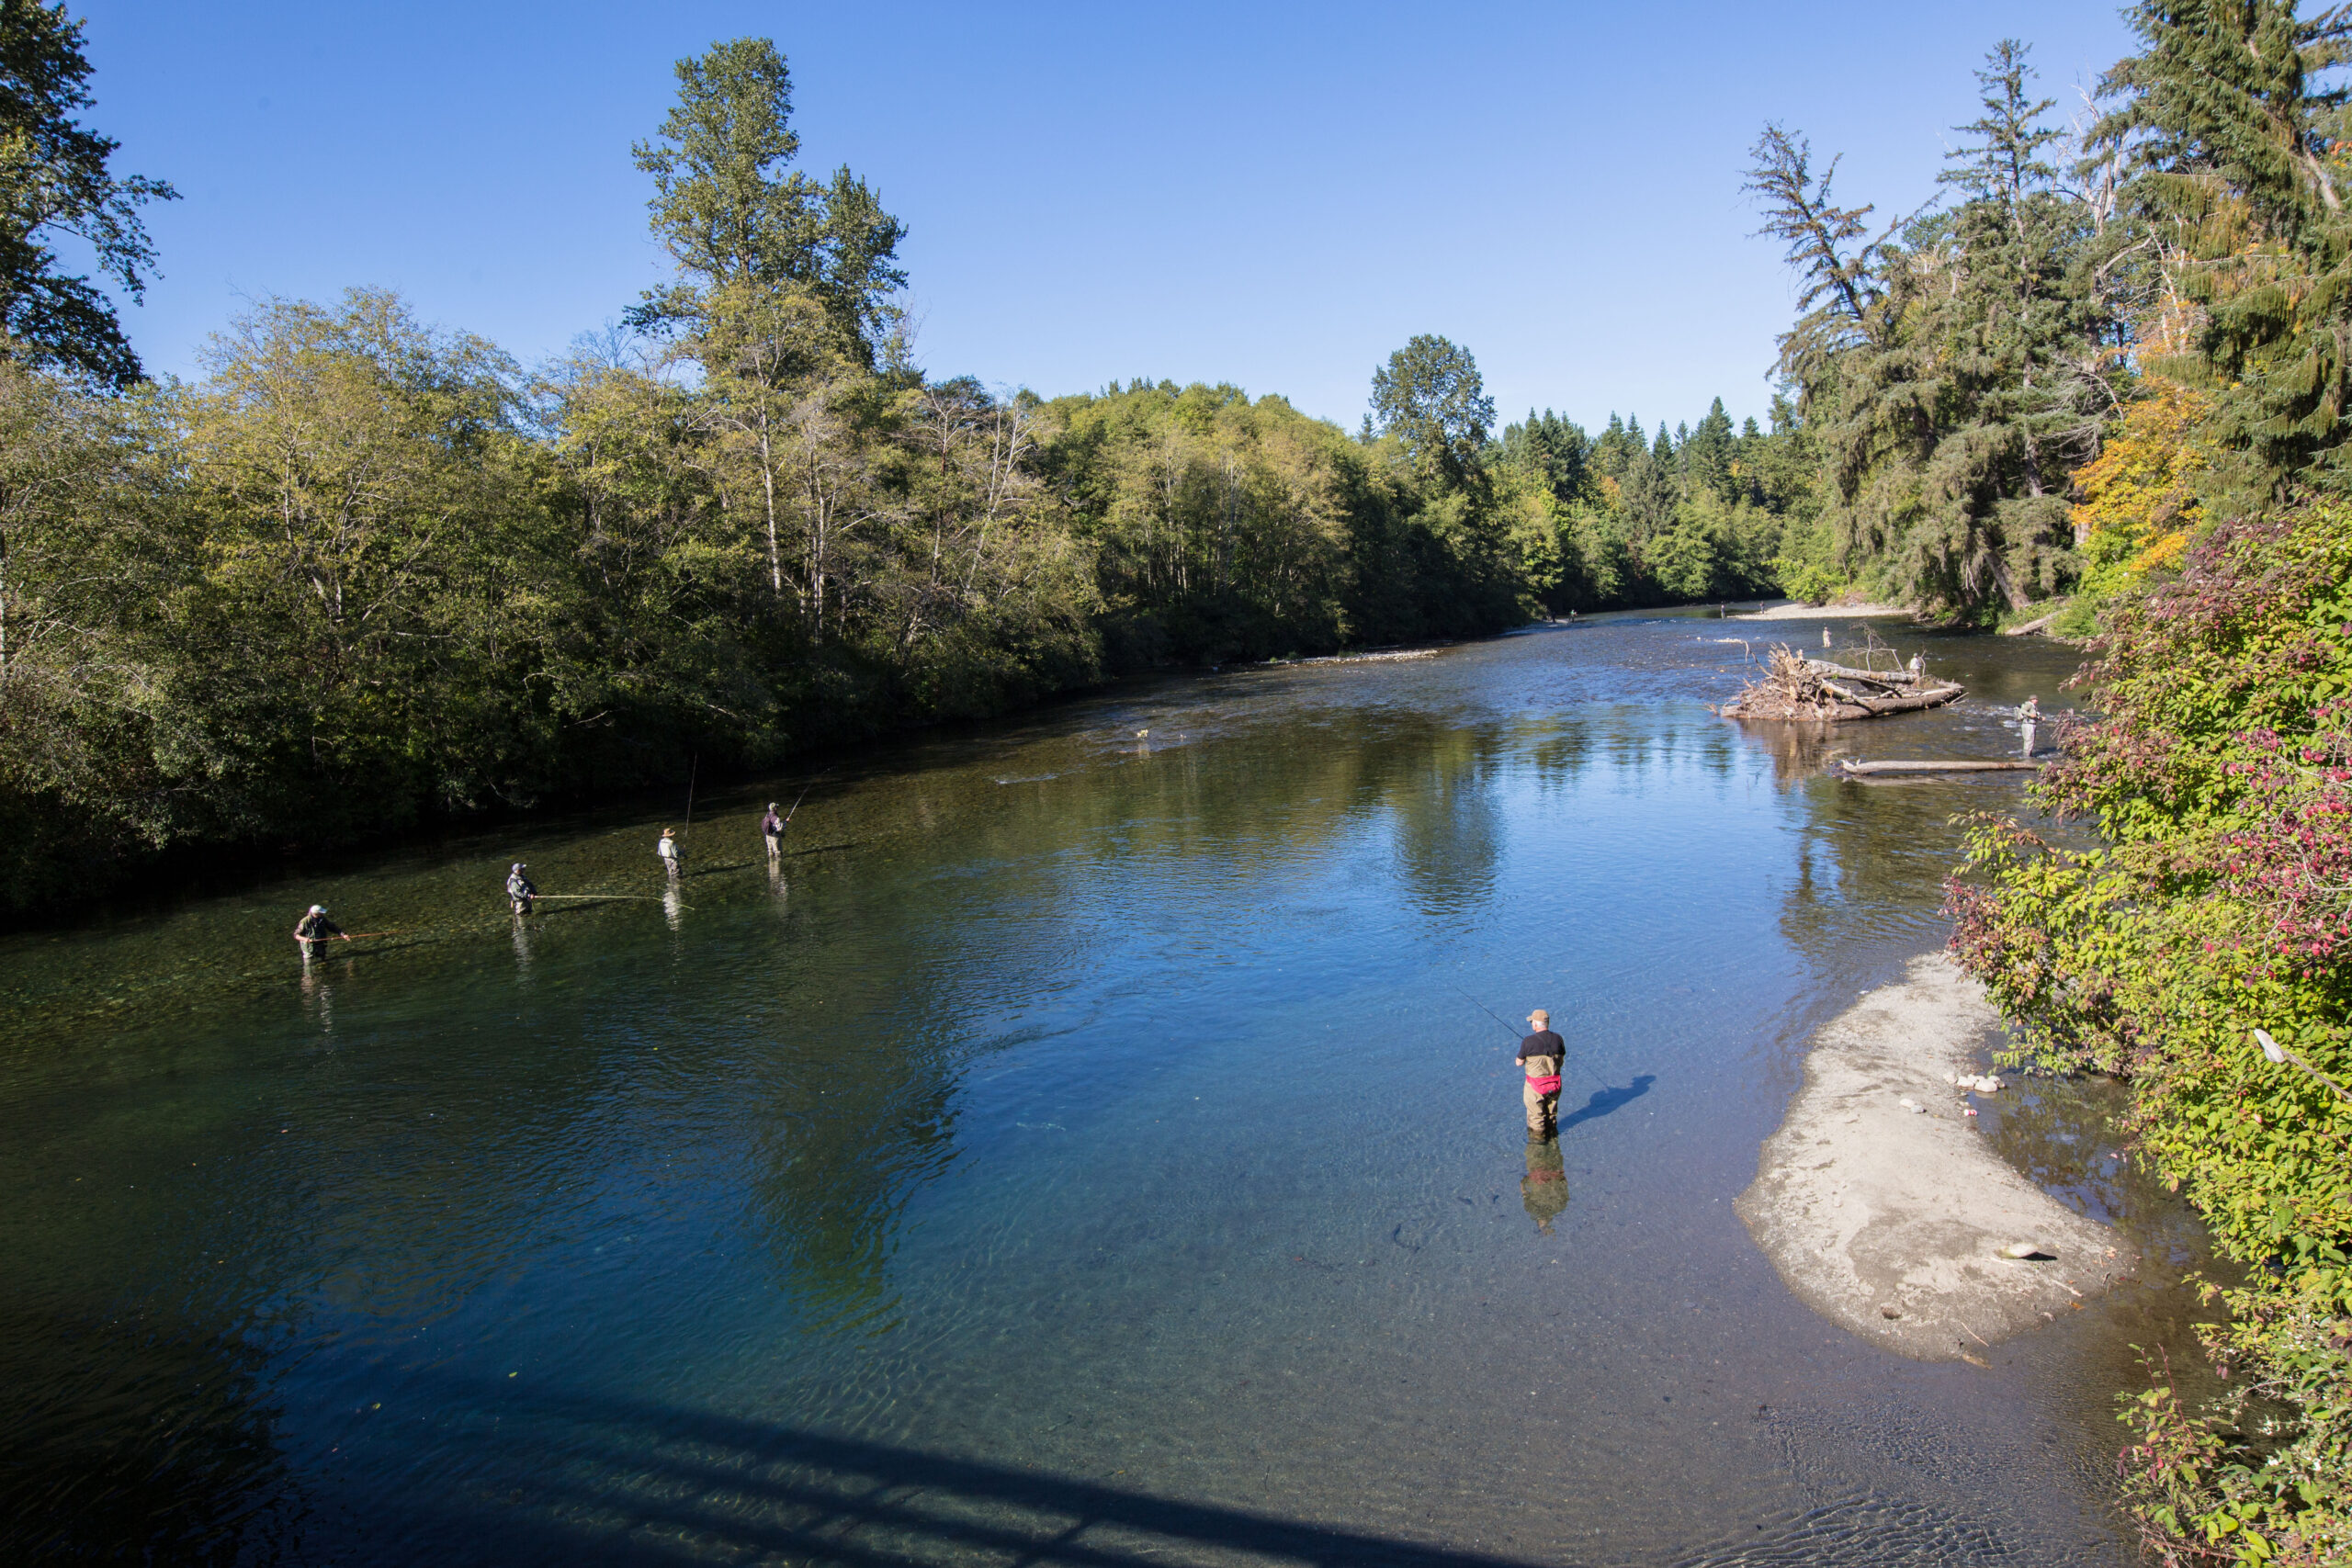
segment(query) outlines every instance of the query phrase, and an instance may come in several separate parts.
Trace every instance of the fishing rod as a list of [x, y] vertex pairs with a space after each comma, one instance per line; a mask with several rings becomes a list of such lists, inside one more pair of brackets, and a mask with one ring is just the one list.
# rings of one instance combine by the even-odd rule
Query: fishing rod
[[585, 895], [557, 895], [537, 894], [532, 896], [536, 901], [602, 901], [620, 899], [632, 899], [649, 901], [664, 901], [662, 896], [607, 894]]
[[[1521, 1038], [1515, 1028], [1460, 987], [1453, 987], [1465, 1000], [1496, 1021], [1516, 1039]], [[1579, 1062], [1579, 1067], [1605, 1091], [1611, 1088], [1588, 1066]]]
[[689, 791], [684, 828], [679, 836], [681, 849], [690, 832], [695, 796], [695, 781], [698, 771], [698, 750], [690, 763], [690, 773]]

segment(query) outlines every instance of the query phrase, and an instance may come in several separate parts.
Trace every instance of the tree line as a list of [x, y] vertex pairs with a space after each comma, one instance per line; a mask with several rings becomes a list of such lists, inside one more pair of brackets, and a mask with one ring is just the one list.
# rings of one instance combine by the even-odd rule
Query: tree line
[[799, 169], [787, 62], [768, 39], [737, 39], [677, 64], [676, 103], [633, 154], [675, 276], [556, 362], [527, 368], [480, 336], [423, 323], [396, 296], [356, 288], [334, 302], [265, 299], [212, 339], [195, 379], [145, 378], [105, 294], [58, 259], [71, 240], [134, 296], [155, 265], [140, 209], [176, 196], [164, 182], [110, 173], [115, 145], [74, 118], [91, 103], [79, 28], [60, 6], [9, 0], [0, 17], [0, 134], [26, 155], [0, 166], [0, 909], [30, 910], [93, 895], [161, 851], [351, 843], [430, 821], [680, 779], [689, 766], [772, 769], [808, 748], [922, 720], [989, 715], [1127, 671], [1488, 633], [1544, 613], [1762, 591], [1789, 495], [1773, 455], [1793, 436], [1732, 430], [1719, 405], [1694, 429], [1649, 440], [1616, 423], [1597, 440], [1549, 413], [1499, 434], [1474, 359], [1442, 337], [1418, 337], [1375, 373], [1372, 416], [1356, 434], [1233, 387], [1138, 382], [1052, 400], [917, 368], [898, 302], [903, 225], [854, 172]]

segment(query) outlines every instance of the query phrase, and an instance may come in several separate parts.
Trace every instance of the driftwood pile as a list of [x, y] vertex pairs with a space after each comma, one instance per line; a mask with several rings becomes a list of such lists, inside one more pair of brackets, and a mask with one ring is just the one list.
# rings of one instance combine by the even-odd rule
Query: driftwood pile
[[1956, 683], [1932, 681], [1905, 670], [1879, 671], [1855, 669], [1804, 658], [1782, 645], [1770, 649], [1769, 674], [1747, 687], [1719, 711], [1726, 717], [1773, 720], [1847, 721], [1934, 707], [1964, 696], [1965, 688]]

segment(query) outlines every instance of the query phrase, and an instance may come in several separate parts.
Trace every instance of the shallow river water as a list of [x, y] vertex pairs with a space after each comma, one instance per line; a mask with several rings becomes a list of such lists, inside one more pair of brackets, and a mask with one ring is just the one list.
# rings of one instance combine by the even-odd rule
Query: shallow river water
[[[1808, 1032], [1947, 933], [1936, 911], [1961, 809], [2017, 802], [2015, 778], [1864, 785], [1822, 774], [1823, 756], [2012, 755], [2007, 705], [2056, 689], [2075, 656], [2036, 639], [1894, 639], [1972, 686], [1962, 705], [1800, 740], [1710, 714], [1771, 640], [1818, 647], [1821, 625], [1662, 616], [1601, 617], [1414, 657], [1234, 671], [1086, 698], [986, 732], [933, 736], [862, 755], [817, 782], [771, 876], [752, 824], [775, 785], [697, 801], [683, 886], [666, 901], [644, 809], [544, 819], [95, 926], [0, 937], [0, 1555], [253, 1562], [1905, 1563], [2131, 1562], [2109, 1481], [2134, 1343], [2178, 1342], [2194, 1227], [2112, 1158], [2093, 1090], [2018, 1097], [1985, 1133], [2065, 1200], [2130, 1226], [2160, 1262], [2146, 1280], [1969, 1363], [1913, 1364], [1836, 1331], [1792, 1299], [1732, 1212], [1799, 1076]], [[1571, 1043], [1558, 1161], [1525, 1146], [1511, 1036], [1505, 1020], [1545, 1005]], [[284, 933], [312, 897], [368, 938], [303, 968]], [[518, 858], [548, 893], [630, 895], [508, 918], [499, 883]]]

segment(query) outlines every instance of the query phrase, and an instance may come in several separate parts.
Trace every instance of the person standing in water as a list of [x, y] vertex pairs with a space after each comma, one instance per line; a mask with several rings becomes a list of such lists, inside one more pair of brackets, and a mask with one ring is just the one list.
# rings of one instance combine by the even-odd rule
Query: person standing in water
[[537, 890], [526, 874], [526, 868], [523, 863], [514, 863], [512, 867], [505, 886], [516, 916], [523, 917], [530, 914]]
[[662, 860], [667, 876], [675, 881], [682, 874], [681, 852], [673, 829], [664, 828], [657, 843], [657, 853]]
[[780, 857], [782, 841], [786, 821], [778, 812], [777, 803], [773, 801], [768, 804], [765, 814], [760, 821], [759, 829], [763, 840], [767, 856], [772, 863]]
[[1561, 1086], [1560, 1071], [1565, 1053], [1564, 1040], [1550, 1029], [1548, 1010], [1537, 1009], [1527, 1019], [1535, 1031], [1521, 1041], [1517, 1055], [1525, 1076], [1523, 1097], [1530, 1142], [1542, 1143], [1556, 1136], [1558, 1099]]
[[2030, 694], [2018, 710], [2022, 730], [2022, 755], [2030, 759], [2035, 749], [2038, 720], [2038, 694]]
[[306, 961], [311, 956], [313, 942], [334, 937], [347, 942], [353, 939], [329, 919], [323, 905], [313, 904], [298, 922], [292, 932]]

